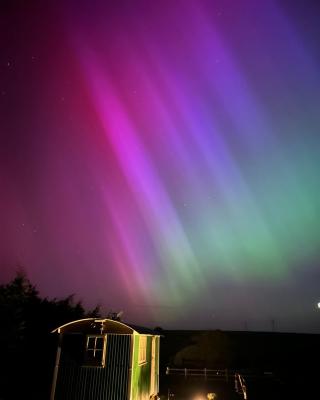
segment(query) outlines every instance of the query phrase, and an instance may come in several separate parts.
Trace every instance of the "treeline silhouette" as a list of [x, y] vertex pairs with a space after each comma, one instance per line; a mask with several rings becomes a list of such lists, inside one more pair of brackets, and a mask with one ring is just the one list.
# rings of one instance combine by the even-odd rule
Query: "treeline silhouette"
[[0, 392], [0, 400], [12, 400], [19, 399], [42, 400], [49, 399], [53, 367], [55, 358], [56, 344], [56, 335], [50, 334], [52, 330], [61, 325], [70, 321], [87, 317], [96, 317], [100, 316], [98, 305], [94, 310], [86, 311], [80, 301], [75, 302], [74, 294], [62, 299], [55, 299], [42, 298], [36, 288], [23, 272], [18, 272], [11, 282], [0, 285]]

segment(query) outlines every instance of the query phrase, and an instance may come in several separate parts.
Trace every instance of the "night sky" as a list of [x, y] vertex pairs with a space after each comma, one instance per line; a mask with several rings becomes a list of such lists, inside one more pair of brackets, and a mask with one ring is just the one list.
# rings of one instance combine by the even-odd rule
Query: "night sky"
[[320, 4], [309, 0], [265, 1], [250, 0], [58, 1], [3, 1], [1, 5], [0, 130], [0, 282], [7, 282], [21, 265], [43, 296], [60, 297], [73, 293], [89, 308], [100, 302], [104, 312], [123, 309], [125, 321], [166, 328], [272, 330], [306, 332], [320, 332], [320, 238]]

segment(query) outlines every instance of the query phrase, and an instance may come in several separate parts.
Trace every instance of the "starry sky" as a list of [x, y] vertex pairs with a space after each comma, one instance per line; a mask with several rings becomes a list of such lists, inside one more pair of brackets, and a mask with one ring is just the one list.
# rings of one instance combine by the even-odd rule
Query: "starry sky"
[[320, 25], [320, 5], [310, 0], [252, 0], [64, 1], [1, 1], [0, 126], [0, 282], [7, 282], [21, 265], [43, 296], [60, 297], [74, 293], [88, 308], [100, 303], [104, 312], [124, 310], [125, 321], [166, 328], [275, 330], [301, 332], [320, 332], [320, 312], [316, 307], [320, 297]]

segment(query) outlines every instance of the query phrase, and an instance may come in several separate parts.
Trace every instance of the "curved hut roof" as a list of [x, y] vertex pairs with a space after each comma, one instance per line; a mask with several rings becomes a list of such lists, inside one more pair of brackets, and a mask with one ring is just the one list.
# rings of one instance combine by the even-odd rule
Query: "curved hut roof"
[[149, 329], [136, 326], [130, 326], [118, 321], [110, 319], [102, 318], [87, 318], [73, 321], [65, 324], [53, 330], [52, 333], [75, 333], [98, 334], [141, 334], [154, 335], [155, 333]]

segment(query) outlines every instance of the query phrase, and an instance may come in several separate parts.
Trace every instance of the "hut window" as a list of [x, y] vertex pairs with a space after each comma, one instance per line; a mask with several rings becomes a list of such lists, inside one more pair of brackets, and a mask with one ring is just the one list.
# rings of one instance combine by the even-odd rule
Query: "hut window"
[[140, 336], [139, 339], [139, 364], [143, 364], [147, 362], [147, 356], [146, 358], [147, 348], [147, 336]]
[[87, 336], [86, 347], [86, 351], [85, 364], [91, 366], [104, 366], [105, 364], [105, 356], [106, 340], [106, 336], [100, 335], [89, 335]]

